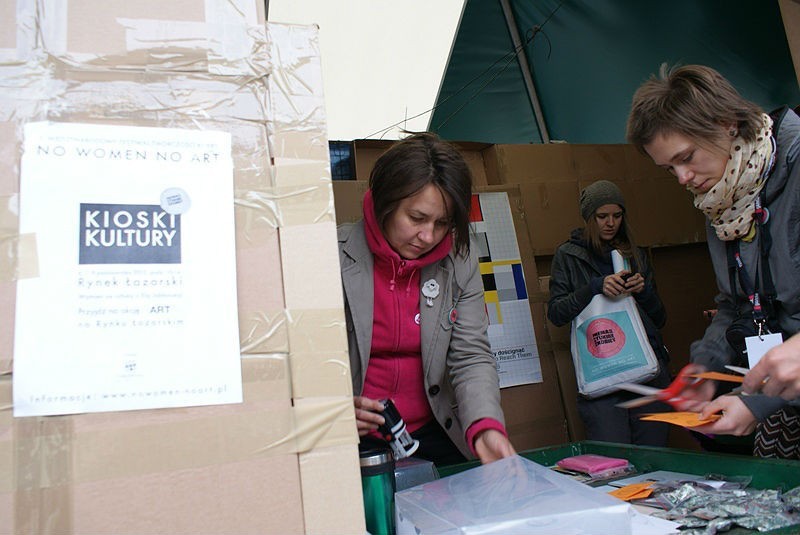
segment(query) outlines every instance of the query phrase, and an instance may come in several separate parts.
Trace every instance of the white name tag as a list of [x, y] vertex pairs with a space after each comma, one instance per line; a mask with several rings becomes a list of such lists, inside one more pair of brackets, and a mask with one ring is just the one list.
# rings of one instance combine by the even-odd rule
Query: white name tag
[[754, 336], [746, 337], [745, 340], [750, 370], [752, 369], [767, 351], [783, 342], [782, 334], [778, 333], [776, 334], [766, 334], [759, 336]]

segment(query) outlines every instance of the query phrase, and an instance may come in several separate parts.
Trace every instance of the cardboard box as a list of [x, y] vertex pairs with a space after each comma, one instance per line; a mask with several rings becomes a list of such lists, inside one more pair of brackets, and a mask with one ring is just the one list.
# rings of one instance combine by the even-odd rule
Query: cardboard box
[[679, 246], [652, 248], [650, 251], [658, 292], [667, 311], [667, 322], [660, 332], [670, 353], [670, 370], [675, 374], [689, 362], [689, 348], [691, 343], [702, 338], [709, 321], [704, 314], [705, 310], [716, 308], [715, 297], [718, 292], [716, 281], [706, 243], [698, 243]]
[[362, 180], [338, 180], [333, 182], [333, 189], [336, 219], [337, 224], [349, 222], [355, 222], [363, 218], [363, 198], [364, 194], [368, 189], [368, 181]]
[[[316, 27], [264, 24], [264, 3], [245, 0], [231, 2], [177, 1], [168, 6], [149, 0], [141, 3], [73, 1], [56, 9], [39, 9], [31, 2], [0, 2], [0, 11], [33, 17], [32, 31], [41, 35], [42, 49], [33, 49], [24, 65], [0, 61], [0, 136], [0, 182], [2, 244], [6, 251], [0, 267], [0, 407], [0, 532], [69, 533], [215, 533], [356, 533], [365, 529], [339, 275]], [[34, 120], [215, 129], [231, 132], [233, 142], [237, 277], [244, 400], [242, 404], [13, 419], [11, 405], [14, 282], [22, 276], [37, 276], [25, 254], [35, 251], [35, 237], [20, 236], [13, 202], [19, 191], [19, 152], [23, 123]]]
[[499, 144], [493, 146], [485, 152], [485, 159], [489, 184], [506, 184], [551, 181], [559, 181], [574, 182], [579, 178], [572, 158], [572, 146], [567, 144], [548, 144], [508, 145]]
[[693, 207], [691, 196], [670, 174], [654, 165], [649, 158], [639, 153], [630, 145], [581, 145], [553, 144], [549, 145], [495, 145], [483, 152], [489, 184], [518, 184], [522, 187], [534, 255], [552, 255], [559, 244], [567, 240], [572, 230], [584, 226], [579, 207], [579, 195], [582, 188], [597, 180], [603, 179], [615, 182], [625, 195], [628, 218], [638, 246], [660, 246], [704, 242], [705, 238], [704, 215]]
[[539, 289], [543, 296], [543, 328], [547, 333], [553, 357], [559, 389], [560, 398], [565, 415], [567, 431], [570, 442], [580, 441], [586, 438], [584, 425], [579, 415], [577, 405], [577, 383], [570, 349], [571, 345], [570, 338], [570, 324], [558, 328], [546, 318], [546, 303], [549, 298], [549, 275], [538, 278]]

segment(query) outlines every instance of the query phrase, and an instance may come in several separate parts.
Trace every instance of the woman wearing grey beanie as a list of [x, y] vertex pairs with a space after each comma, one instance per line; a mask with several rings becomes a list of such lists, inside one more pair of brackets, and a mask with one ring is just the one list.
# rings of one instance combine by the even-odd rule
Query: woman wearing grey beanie
[[[615, 297], [628, 293], [633, 296], [650, 343], [659, 361], [658, 374], [647, 384], [661, 389], [669, 385], [668, 356], [659, 331], [666, 321], [665, 309], [657, 293], [652, 271], [643, 252], [636, 247], [625, 216], [625, 201], [621, 191], [613, 182], [601, 180], [593, 183], [581, 191], [580, 198], [581, 215], [586, 222], [585, 228], [573, 230], [571, 238], [557, 249], [551, 266], [550, 293], [547, 316], [557, 326], [568, 324], [599, 294]], [[667, 446], [668, 427], [665, 423], [639, 421], [640, 414], [668, 411], [669, 407], [662, 404], [654, 404], [628, 409], [616, 406], [639, 395], [617, 390], [607, 395], [590, 399], [579, 394], [578, 409], [586, 431], [587, 439], [640, 445]], [[615, 272], [611, 256], [612, 250], [618, 250], [632, 268]]]

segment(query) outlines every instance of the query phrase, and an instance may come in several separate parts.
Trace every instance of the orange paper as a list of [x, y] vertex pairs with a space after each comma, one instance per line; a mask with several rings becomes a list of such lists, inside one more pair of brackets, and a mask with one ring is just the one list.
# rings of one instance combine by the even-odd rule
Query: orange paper
[[706, 379], [729, 382], [742, 383], [744, 378], [741, 376], [728, 374], [717, 372], [702, 372], [704, 373], [692, 374], [688, 376], [690, 377]]
[[650, 488], [653, 484], [653, 481], [630, 484], [615, 490], [607, 493], [622, 500], [627, 501], [649, 497], [654, 492]]
[[639, 419], [649, 421], [660, 421], [689, 428], [704, 425], [718, 420], [722, 415], [714, 414], [707, 418], [702, 420], [699, 417], [699, 413], [693, 412], [669, 412], [665, 413], [657, 413], [645, 415]]

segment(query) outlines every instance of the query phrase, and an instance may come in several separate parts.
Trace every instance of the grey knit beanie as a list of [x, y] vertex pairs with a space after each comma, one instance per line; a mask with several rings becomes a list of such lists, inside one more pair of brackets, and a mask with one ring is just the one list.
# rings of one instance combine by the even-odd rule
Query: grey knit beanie
[[607, 204], [617, 204], [625, 211], [624, 199], [621, 191], [615, 183], [605, 180], [600, 180], [591, 184], [582, 190], [580, 194], [580, 206], [581, 214], [584, 220], [588, 221], [596, 211], [600, 207]]

